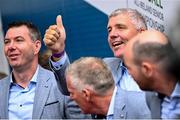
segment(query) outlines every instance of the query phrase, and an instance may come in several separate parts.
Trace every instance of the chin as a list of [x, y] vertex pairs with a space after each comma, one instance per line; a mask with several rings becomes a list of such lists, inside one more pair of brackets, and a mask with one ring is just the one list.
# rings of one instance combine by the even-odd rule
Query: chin
[[122, 59], [123, 57], [123, 55], [121, 54], [114, 54], [115, 57]]
[[121, 50], [119, 51], [114, 51], [114, 56], [121, 59], [123, 58], [123, 51]]

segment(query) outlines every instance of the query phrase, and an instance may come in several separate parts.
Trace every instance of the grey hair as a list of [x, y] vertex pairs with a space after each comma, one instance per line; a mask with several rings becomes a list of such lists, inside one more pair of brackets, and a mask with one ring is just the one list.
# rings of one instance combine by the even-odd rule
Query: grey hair
[[113, 77], [111, 72], [108, 68], [104, 61], [102, 59], [94, 57], [82, 57], [71, 64], [66, 68], [65, 75], [70, 75], [72, 79], [71, 78], [71, 82], [75, 89], [81, 91], [87, 86], [91, 88], [91, 90], [95, 91], [96, 93], [100, 95], [104, 95], [110, 90], [114, 88], [114, 82]]
[[109, 20], [111, 17], [114, 17], [121, 14], [126, 14], [130, 17], [132, 24], [134, 24], [135, 25], [137, 30], [143, 29], [142, 28], [146, 30], [147, 29], [147, 25], [145, 20], [141, 13], [140, 14], [137, 10], [129, 8], [120, 8], [122, 9], [117, 9], [112, 12], [109, 16]]

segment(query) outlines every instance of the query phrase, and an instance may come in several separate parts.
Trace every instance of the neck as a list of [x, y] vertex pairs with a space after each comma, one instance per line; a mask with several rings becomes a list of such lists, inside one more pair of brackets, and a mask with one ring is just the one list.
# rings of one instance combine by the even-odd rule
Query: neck
[[159, 80], [156, 84], [157, 88], [156, 86], [155, 91], [157, 91], [159, 93], [163, 94], [167, 96], [170, 96], [172, 93], [175, 87], [177, 82], [174, 78], [170, 77], [166, 77], [168, 76], [162, 78], [158, 78], [162, 80], [160, 82]]
[[35, 73], [37, 68], [38, 64], [30, 66], [29, 67], [28, 69], [18, 70], [20, 69], [16, 70], [18, 69], [13, 69], [12, 74], [13, 72], [14, 80], [13, 81], [19, 85], [24, 88], [27, 87], [27, 86]]

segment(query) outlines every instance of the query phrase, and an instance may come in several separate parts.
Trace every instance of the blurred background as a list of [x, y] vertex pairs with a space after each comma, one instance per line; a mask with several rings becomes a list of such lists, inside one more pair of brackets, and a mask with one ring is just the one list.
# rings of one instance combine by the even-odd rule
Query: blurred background
[[[4, 34], [7, 29], [7, 25], [11, 22], [17, 20], [24, 20], [31, 21], [38, 26], [40, 30], [43, 38], [46, 29], [51, 25], [56, 23], [56, 15], [62, 15], [64, 26], [66, 30], [67, 37], [66, 42], [66, 51], [70, 57], [70, 61], [73, 61], [83, 56], [94, 56], [103, 58], [106, 57], [114, 57], [109, 47], [107, 40], [107, 29], [108, 15], [114, 10], [118, 8], [125, 8], [127, 7], [136, 9], [141, 12], [144, 16], [148, 25], [149, 29], [153, 28], [163, 32], [168, 35], [173, 42], [176, 47], [179, 48], [177, 43], [179, 43], [180, 27], [180, 19], [179, 15], [180, 7], [180, 0], [0, 0], [0, 55], [1, 53], [0, 62], [0, 72], [5, 72], [3, 73], [9, 74], [9, 67], [3, 53], [3, 46]], [[47, 50], [43, 43], [41, 54], [45, 54]], [[41, 57], [41, 61], [43, 59], [48, 59], [48, 57]]]

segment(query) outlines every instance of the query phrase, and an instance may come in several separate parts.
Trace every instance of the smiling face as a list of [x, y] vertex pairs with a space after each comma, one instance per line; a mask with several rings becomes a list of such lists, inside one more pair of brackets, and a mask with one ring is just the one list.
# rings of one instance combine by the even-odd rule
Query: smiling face
[[[33, 41], [30, 36], [28, 28], [25, 26], [21, 26], [19, 27], [13, 27], [8, 30], [5, 36], [4, 45], [4, 51], [8, 61], [12, 68], [22, 68], [26, 66], [31, 65], [31, 63], [34, 61], [35, 55], [36, 57], [40, 49], [40, 41]], [[36, 58], [37, 60], [37, 57]]]
[[109, 17], [108, 27], [107, 25], [108, 31], [108, 41], [109, 45], [113, 52], [115, 57], [122, 58], [125, 46], [126, 46], [127, 41], [128, 41], [133, 37], [138, 34], [138, 31], [135, 26], [131, 21], [131, 20], [129, 16], [125, 14], [119, 14], [119, 15], [111, 17], [110, 19]]

